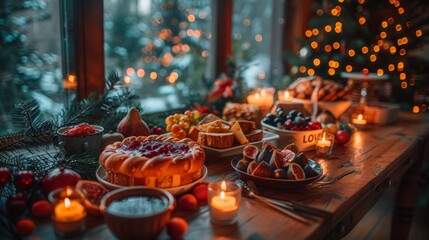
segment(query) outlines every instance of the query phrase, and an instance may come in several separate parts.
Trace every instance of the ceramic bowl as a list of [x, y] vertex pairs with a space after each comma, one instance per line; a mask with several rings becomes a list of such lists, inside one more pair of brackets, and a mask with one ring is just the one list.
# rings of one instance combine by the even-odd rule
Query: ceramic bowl
[[[119, 239], [154, 239], [161, 231], [169, 220], [173, 209], [174, 209], [174, 197], [167, 191], [162, 189], [143, 187], [125, 187], [110, 192], [103, 197], [101, 201], [100, 208], [105, 217], [105, 221], [111, 232]], [[132, 197], [154, 197], [165, 201], [165, 206], [154, 213], [136, 214], [137, 213], [129, 214], [125, 211], [118, 212], [108, 208], [113, 201]]]
[[86, 153], [90, 155], [98, 157], [101, 152], [102, 140], [102, 135], [104, 128], [100, 126], [96, 125], [90, 125], [96, 129], [96, 133], [91, 134], [83, 136], [69, 136], [65, 135], [65, 131], [70, 127], [68, 126], [59, 128], [57, 131], [57, 135], [58, 139], [54, 143], [59, 146], [66, 155], [70, 155], [80, 153]]

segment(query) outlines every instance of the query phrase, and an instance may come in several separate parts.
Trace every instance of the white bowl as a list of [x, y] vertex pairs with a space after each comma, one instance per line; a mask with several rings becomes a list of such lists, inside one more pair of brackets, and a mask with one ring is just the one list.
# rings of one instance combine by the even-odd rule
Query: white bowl
[[315, 150], [315, 145], [319, 135], [323, 133], [323, 129], [316, 130], [300, 131], [295, 131], [280, 129], [276, 127], [261, 122], [263, 129], [274, 133], [279, 135], [277, 147], [279, 148], [283, 148], [287, 145], [291, 143], [295, 143], [298, 148], [302, 151], [308, 151]]
[[[161, 188], [169, 192], [173, 195], [177, 196], [182, 194], [190, 190], [196, 185], [199, 183], [204, 182], [205, 178], [207, 177], [208, 171], [206, 166], [203, 166], [203, 173], [201, 177], [195, 181], [191, 183], [183, 185], [177, 187], [165, 188]], [[104, 167], [100, 166], [97, 170], [96, 173], [96, 177], [99, 182], [104, 186], [110, 190], [113, 190], [125, 187], [129, 187], [127, 186], [123, 186], [111, 183], [107, 180], [107, 173]]]

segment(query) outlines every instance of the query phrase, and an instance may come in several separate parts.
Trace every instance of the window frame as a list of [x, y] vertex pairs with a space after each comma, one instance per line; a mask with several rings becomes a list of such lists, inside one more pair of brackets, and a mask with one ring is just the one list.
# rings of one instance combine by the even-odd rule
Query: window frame
[[[77, 95], [79, 99], [84, 98], [93, 93], [102, 93], [104, 89], [105, 70], [104, 57], [104, 5], [103, 0], [60, 0], [61, 24], [63, 75], [75, 74], [78, 80]], [[302, 14], [308, 12], [313, 0], [282, 0], [273, 2], [273, 27], [275, 34], [272, 41], [273, 49], [271, 53], [271, 59], [272, 63], [270, 69], [271, 73], [278, 72], [277, 77], [282, 77], [284, 67], [275, 62], [282, 62], [282, 52], [286, 50], [296, 50], [296, 45], [293, 44], [294, 39], [303, 36], [306, 22], [309, 14]], [[227, 63], [232, 53], [232, 28], [233, 0], [211, 1], [212, 15], [212, 44], [206, 74], [209, 79], [214, 79], [222, 73], [228, 72]], [[288, 38], [284, 38], [286, 31]], [[279, 22], [279, 18], [284, 20]]]

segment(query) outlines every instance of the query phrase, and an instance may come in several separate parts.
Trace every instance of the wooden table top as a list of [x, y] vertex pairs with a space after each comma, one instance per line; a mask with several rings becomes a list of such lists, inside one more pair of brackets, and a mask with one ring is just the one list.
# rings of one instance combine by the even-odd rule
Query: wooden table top
[[[334, 213], [334, 217], [329, 220], [312, 221], [309, 226], [296, 221], [254, 200], [243, 197], [240, 207], [237, 224], [229, 226], [221, 226], [210, 223], [209, 206], [201, 206], [198, 211], [192, 213], [175, 210], [172, 216], [179, 216], [185, 218], [189, 223], [189, 228], [185, 238], [191, 239], [305, 239], [338, 238], [347, 233], [365, 214], [388, 187], [397, 184], [403, 174], [414, 162], [417, 151], [429, 137], [429, 117], [421, 115], [401, 113], [400, 121], [396, 124], [385, 126], [372, 126], [365, 130], [355, 133], [350, 142], [343, 146], [336, 146], [330, 159], [316, 157], [314, 152], [308, 152], [307, 156], [321, 164], [326, 174], [331, 177], [339, 168], [346, 166], [354, 166], [359, 171], [342, 178], [329, 188], [307, 188], [291, 190], [283, 190], [263, 189], [263, 194], [281, 199], [295, 200]], [[222, 179], [230, 179], [236, 175], [230, 164], [230, 159], [206, 162], [208, 169], [208, 176], [207, 181], [214, 181]], [[100, 219], [88, 219], [89, 223], [93, 222], [94, 227], [88, 229], [80, 239], [115, 239], [105, 224]], [[52, 224], [48, 223], [38, 225], [35, 235], [44, 239], [55, 239]], [[168, 239], [165, 229], [158, 239]]]

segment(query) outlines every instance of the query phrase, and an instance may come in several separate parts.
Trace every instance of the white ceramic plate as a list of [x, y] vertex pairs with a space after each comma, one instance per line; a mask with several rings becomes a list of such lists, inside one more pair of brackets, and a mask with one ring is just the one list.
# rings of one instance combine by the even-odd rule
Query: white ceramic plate
[[[162, 189], [166, 190], [175, 196], [180, 195], [192, 189], [195, 185], [199, 183], [204, 182], [205, 178], [207, 177], [208, 171], [206, 166], [203, 166], [203, 173], [201, 177], [195, 181], [191, 183], [177, 187], [165, 188]], [[107, 173], [104, 167], [100, 166], [97, 170], [96, 173], [96, 177], [99, 182], [104, 186], [110, 190], [118, 189], [119, 188], [126, 187], [128, 186], [123, 186], [111, 183], [107, 181]]]

